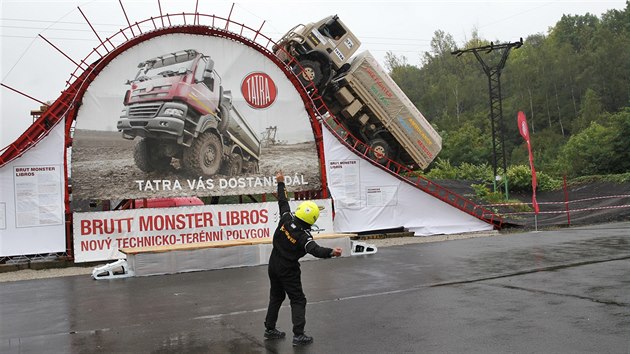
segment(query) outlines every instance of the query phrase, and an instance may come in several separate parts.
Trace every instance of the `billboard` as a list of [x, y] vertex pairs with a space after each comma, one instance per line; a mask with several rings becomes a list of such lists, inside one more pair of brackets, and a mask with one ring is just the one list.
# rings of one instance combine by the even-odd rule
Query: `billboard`
[[[75, 262], [83, 262], [122, 259], [126, 257], [119, 249], [126, 248], [151, 247], [160, 246], [166, 249], [170, 246], [186, 244], [241, 241], [246, 240], [271, 240], [280, 218], [277, 201], [260, 203], [212, 205], [166, 208], [138, 209], [115, 211], [74, 213], [73, 217]], [[313, 200], [323, 208], [316, 225], [313, 225], [313, 234], [333, 232], [331, 199]], [[290, 201], [291, 210], [295, 210], [300, 201]]]
[[230, 39], [190, 34], [168, 34], [145, 41], [125, 51], [112, 60], [91, 83], [85, 94], [77, 116], [73, 139], [71, 173], [73, 199], [121, 199], [187, 196], [217, 196], [274, 193], [274, 172], [281, 169], [287, 177], [286, 183], [289, 191], [317, 190], [321, 188], [321, 178], [315, 141], [309, 117], [297, 90], [275, 63], [254, 49]]

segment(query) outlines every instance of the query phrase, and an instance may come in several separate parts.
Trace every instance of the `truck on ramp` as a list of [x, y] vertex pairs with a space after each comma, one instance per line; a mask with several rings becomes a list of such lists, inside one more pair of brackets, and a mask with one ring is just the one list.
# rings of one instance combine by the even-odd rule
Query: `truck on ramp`
[[339, 133], [343, 133], [348, 143], [355, 144], [357, 140], [369, 147], [365, 152], [368, 157], [380, 164], [386, 164], [390, 159], [408, 167], [425, 169], [435, 158], [442, 148], [441, 137], [370, 53], [366, 51], [354, 56], [361, 44], [359, 40], [337, 16], [329, 16], [319, 21], [294, 27], [283, 36], [273, 48], [275, 55], [292, 67], [305, 87], [318, 90], [331, 114], [326, 117], [327, 123]]

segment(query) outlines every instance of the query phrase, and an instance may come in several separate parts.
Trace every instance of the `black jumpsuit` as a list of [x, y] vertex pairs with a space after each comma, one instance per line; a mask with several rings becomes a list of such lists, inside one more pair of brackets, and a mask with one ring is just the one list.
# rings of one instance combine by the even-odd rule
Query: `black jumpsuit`
[[319, 258], [331, 258], [333, 249], [319, 246], [314, 240], [310, 232], [310, 225], [292, 215], [288, 201], [284, 183], [278, 182], [278, 201], [281, 218], [273, 236], [273, 248], [269, 259], [268, 272], [271, 287], [269, 304], [265, 321], [265, 327], [269, 329], [275, 328], [279, 311], [286, 294], [290, 300], [294, 336], [304, 334], [306, 299], [302, 289], [300, 265], [299, 260], [308, 253]]

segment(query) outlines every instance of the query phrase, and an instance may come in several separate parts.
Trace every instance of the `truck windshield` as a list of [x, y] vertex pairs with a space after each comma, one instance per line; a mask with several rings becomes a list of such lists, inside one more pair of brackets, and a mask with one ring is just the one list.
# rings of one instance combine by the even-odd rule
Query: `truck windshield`
[[169, 55], [168, 56], [160, 57], [143, 62], [140, 66], [138, 73], [133, 81], [144, 81], [156, 77], [163, 77], [184, 75], [185, 74], [192, 71], [192, 65], [196, 56], [183, 55], [179, 56]]
[[319, 31], [325, 36], [335, 40], [339, 40], [342, 36], [346, 34], [346, 31], [343, 27], [337, 20], [337, 18], [332, 18], [319, 27]]

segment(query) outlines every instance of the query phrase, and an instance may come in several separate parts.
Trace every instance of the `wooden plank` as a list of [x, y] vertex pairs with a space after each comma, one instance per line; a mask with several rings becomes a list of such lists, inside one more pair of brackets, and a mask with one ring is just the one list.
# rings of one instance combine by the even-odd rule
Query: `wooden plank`
[[[270, 243], [272, 240], [270, 237], [265, 239], [242, 240], [222, 241], [218, 241], [198, 243], [157, 246], [153, 246], [130, 248], [123, 248], [119, 249], [122, 253], [127, 254], [152, 253], [156, 253], [187, 250], [193, 250], [207, 248], [219, 248]], [[340, 233], [338, 234], [322, 234], [314, 235], [314, 240], [331, 238], [352, 237], [358, 236], [357, 234], [345, 233]]]

